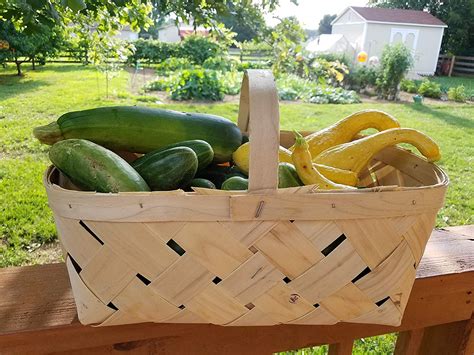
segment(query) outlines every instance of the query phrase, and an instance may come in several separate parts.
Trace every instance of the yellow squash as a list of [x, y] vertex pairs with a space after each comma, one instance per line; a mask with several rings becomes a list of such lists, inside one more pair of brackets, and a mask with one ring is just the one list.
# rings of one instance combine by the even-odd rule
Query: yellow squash
[[346, 189], [354, 189], [353, 187], [335, 183], [323, 176], [312, 162], [307, 141], [298, 133], [295, 133], [297, 137], [292, 154], [292, 159], [298, 175], [303, 183], [306, 185], [318, 185], [318, 188], [323, 190]]
[[[315, 157], [328, 148], [344, 143], [349, 142], [355, 138], [359, 132], [369, 128], [373, 128], [379, 131], [400, 127], [399, 123], [395, 118], [388, 114], [377, 110], [365, 110], [353, 114], [343, 119], [324, 129], [306, 136], [306, 139], [309, 145], [309, 149], [312, 156]], [[289, 149], [294, 150], [294, 146]]]
[[326, 165], [352, 171], [359, 175], [361, 171], [372, 159], [376, 154], [386, 147], [395, 145], [401, 143], [408, 143], [416, 147], [427, 160], [431, 162], [439, 160], [441, 156], [438, 145], [429, 137], [422, 133], [416, 130], [407, 128], [397, 128], [387, 130], [350, 142], [339, 145], [326, 150], [312, 160], [314, 163]]
[[[329, 166], [319, 165], [321, 164], [317, 164], [316, 168], [327, 178], [330, 180], [341, 184], [355, 186], [358, 180], [357, 175], [350, 171], [343, 170]], [[240, 146], [233, 154], [233, 161], [242, 172], [248, 174], [249, 170], [249, 146], [248, 142]], [[293, 163], [291, 155], [291, 151], [285, 148], [280, 146], [279, 151], [279, 162]]]

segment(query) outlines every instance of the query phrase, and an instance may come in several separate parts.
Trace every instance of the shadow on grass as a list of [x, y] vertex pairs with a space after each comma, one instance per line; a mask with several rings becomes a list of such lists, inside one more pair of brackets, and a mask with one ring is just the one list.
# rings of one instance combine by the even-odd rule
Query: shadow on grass
[[43, 86], [50, 85], [47, 81], [34, 79], [34, 80], [24, 76], [20, 76], [9, 74], [0, 75], [0, 101], [2, 100], [22, 94], [28, 91], [36, 90], [38, 88]]
[[474, 128], [474, 120], [469, 119], [464, 117], [447, 112], [447, 110], [452, 110], [452, 105], [451, 107], [441, 108], [440, 107], [434, 108], [424, 105], [409, 104], [408, 107], [418, 112], [430, 115], [447, 123], [447, 124], [464, 128]]

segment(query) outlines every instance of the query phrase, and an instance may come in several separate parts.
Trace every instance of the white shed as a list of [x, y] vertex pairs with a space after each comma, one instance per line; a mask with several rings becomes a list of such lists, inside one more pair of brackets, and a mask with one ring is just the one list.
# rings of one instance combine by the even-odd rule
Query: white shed
[[385, 45], [399, 42], [403, 42], [412, 52], [414, 60], [414, 66], [411, 71], [410, 75], [431, 75], [435, 72], [443, 34], [447, 25], [437, 18], [426, 12], [422, 11], [380, 8], [356, 7], [347, 7], [332, 23], [332, 33], [343, 35], [355, 49], [356, 53], [366, 50], [369, 58], [373, 56], [380, 57]]

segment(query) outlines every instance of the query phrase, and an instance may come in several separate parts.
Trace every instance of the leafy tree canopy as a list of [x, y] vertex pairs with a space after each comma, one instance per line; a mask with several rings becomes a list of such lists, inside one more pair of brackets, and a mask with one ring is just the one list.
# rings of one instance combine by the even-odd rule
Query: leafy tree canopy
[[318, 30], [319, 34], [330, 34], [332, 30], [332, 27], [331, 22], [338, 16], [336, 15], [332, 15], [326, 14], [320, 21]]
[[17, 74], [21, 76], [21, 64], [28, 61], [34, 61], [37, 59], [42, 59], [57, 52], [61, 45], [63, 40], [62, 31], [59, 26], [49, 26], [42, 24], [36, 26], [36, 31], [30, 35], [17, 30], [12, 22], [8, 21], [4, 21], [0, 23], [0, 38], [8, 43], [8, 47], [0, 50], [0, 63], [4, 62], [8, 60], [15, 62], [17, 69]]
[[450, 52], [457, 55], [474, 55], [474, 0], [451, 0], [447, 1], [433, 0], [370, 0], [370, 4], [373, 6], [390, 8], [394, 8], [418, 10], [424, 10], [439, 18], [448, 25], [443, 36], [442, 50], [446, 52]]
[[262, 35], [265, 31], [267, 26], [266, 25], [261, 8], [252, 4], [253, 3], [227, 1], [227, 11], [218, 17], [218, 21], [223, 23], [225, 27], [237, 34], [235, 40], [239, 42], [250, 41]]

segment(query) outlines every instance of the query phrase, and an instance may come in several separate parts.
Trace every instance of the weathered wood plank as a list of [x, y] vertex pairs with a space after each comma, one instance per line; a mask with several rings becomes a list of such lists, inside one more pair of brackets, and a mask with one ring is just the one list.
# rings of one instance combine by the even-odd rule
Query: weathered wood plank
[[425, 328], [419, 328], [399, 333], [396, 344], [394, 355], [415, 355], [419, 354], [419, 350], [421, 346]]
[[329, 347], [328, 355], [351, 355], [354, 343], [354, 341], [352, 340], [348, 340], [338, 343], [334, 344], [330, 344]]

